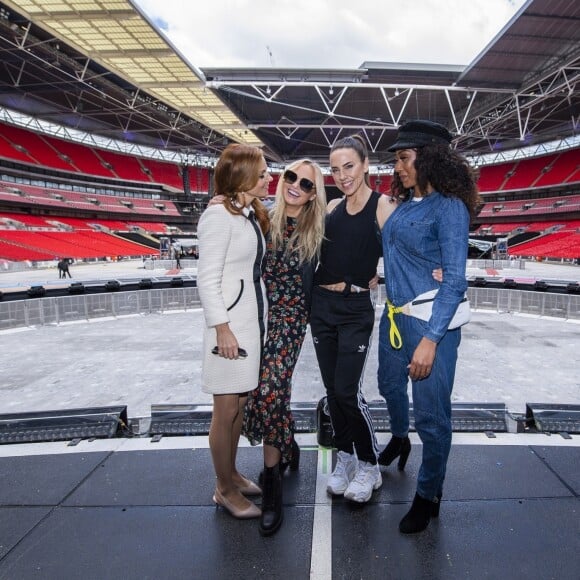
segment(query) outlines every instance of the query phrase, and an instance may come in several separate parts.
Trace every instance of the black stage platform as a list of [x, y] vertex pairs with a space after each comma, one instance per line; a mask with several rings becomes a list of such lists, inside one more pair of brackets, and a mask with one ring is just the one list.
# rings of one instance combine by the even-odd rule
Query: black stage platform
[[[383, 471], [383, 486], [363, 508], [325, 495], [325, 483], [335, 454], [317, 446], [314, 434], [298, 435], [303, 454], [299, 471], [284, 476], [285, 520], [277, 535], [263, 539], [257, 531], [257, 520], [238, 521], [212, 505], [214, 478], [206, 437], [165, 437], [155, 444], [149, 439], [117, 439], [84, 441], [72, 448], [64, 442], [0, 446], [0, 580], [127, 579], [375, 579], [529, 579], [579, 580], [580, 576], [580, 436], [567, 440], [556, 434], [499, 434], [491, 440], [483, 434], [455, 434], [440, 517], [422, 535], [402, 536], [397, 528], [413, 497], [421, 447], [413, 433], [413, 450], [405, 473], [392, 468]], [[240, 469], [255, 480], [261, 468], [261, 449], [245, 447], [238, 452]]]

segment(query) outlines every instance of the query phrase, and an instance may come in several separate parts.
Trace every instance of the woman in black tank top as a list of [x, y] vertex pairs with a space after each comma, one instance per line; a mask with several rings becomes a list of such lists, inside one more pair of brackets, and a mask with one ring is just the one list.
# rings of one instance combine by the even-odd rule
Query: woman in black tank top
[[327, 395], [327, 402], [333, 428], [335, 444], [338, 450], [336, 466], [328, 481], [327, 490], [331, 495], [342, 495], [353, 502], [366, 503], [382, 483], [381, 474], [377, 463], [378, 447], [368, 406], [361, 392], [363, 374], [375, 318], [374, 306], [369, 289], [369, 282], [376, 274], [378, 260], [382, 253], [380, 230], [394, 208], [389, 199], [371, 190], [368, 180], [368, 157], [364, 141], [356, 136], [339, 140], [331, 149], [330, 160], [333, 179], [345, 197], [329, 204], [320, 264], [315, 275], [310, 324], [316, 353]]

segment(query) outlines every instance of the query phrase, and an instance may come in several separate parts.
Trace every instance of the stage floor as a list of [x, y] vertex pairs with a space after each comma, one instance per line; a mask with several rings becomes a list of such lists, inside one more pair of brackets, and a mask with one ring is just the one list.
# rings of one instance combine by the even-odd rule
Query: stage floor
[[[238, 521], [212, 503], [214, 476], [206, 437], [166, 437], [155, 443], [149, 438], [88, 440], [72, 447], [63, 442], [0, 446], [0, 580], [124, 579], [346, 579], [529, 579], [577, 580], [580, 567], [580, 436], [565, 439], [559, 435], [498, 433], [493, 440], [482, 434], [455, 433], [440, 516], [421, 534], [406, 537], [398, 532], [398, 524], [413, 498], [421, 446], [413, 432], [413, 449], [405, 472], [383, 468], [383, 485], [365, 507], [327, 496], [324, 486], [335, 455], [330, 449], [317, 447], [314, 433], [297, 435], [302, 450], [300, 470], [284, 475], [284, 522], [278, 533], [266, 539], [259, 535], [257, 520]], [[238, 466], [255, 480], [261, 468], [261, 449], [241, 446]], [[379, 434], [382, 445], [389, 435]]]

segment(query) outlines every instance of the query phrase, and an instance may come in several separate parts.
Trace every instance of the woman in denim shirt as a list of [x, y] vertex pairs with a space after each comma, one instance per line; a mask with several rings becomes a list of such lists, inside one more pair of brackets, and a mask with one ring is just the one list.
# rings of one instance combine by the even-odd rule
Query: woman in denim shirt
[[[399, 469], [403, 469], [410, 451], [408, 382], [411, 377], [415, 427], [423, 444], [423, 454], [416, 491], [411, 509], [401, 521], [399, 527], [401, 533], [415, 533], [426, 529], [430, 519], [438, 515], [446, 466], [451, 444], [451, 395], [461, 334], [461, 329], [448, 330], [449, 325], [467, 289], [466, 268], [470, 215], [474, 213], [479, 200], [475, 174], [466, 161], [450, 147], [452, 136], [443, 126], [429, 121], [411, 121], [401, 127], [396, 142], [389, 150], [396, 152], [395, 174], [391, 188], [393, 195], [400, 203], [382, 229], [387, 303], [380, 322], [378, 383], [380, 393], [386, 400], [391, 422], [392, 439], [379, 457], [379, 464], [388, 465], [399, 456]], [[438, 291], [433, 301], [431, 319], [425, 321], [406, 314], [405, 306], [419, 295], [434, 289]], [[443, 269], [443, 283], [438, 283], [431, 272], [438, 267]]]

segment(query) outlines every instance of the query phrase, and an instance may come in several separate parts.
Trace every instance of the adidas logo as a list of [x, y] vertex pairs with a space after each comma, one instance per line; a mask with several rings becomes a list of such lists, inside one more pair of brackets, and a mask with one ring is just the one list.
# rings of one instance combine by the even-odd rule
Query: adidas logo
[[366, 349], [366, 345], [359, 345], [358, 348], [358, 352], [360, 353], [364, 353]]

